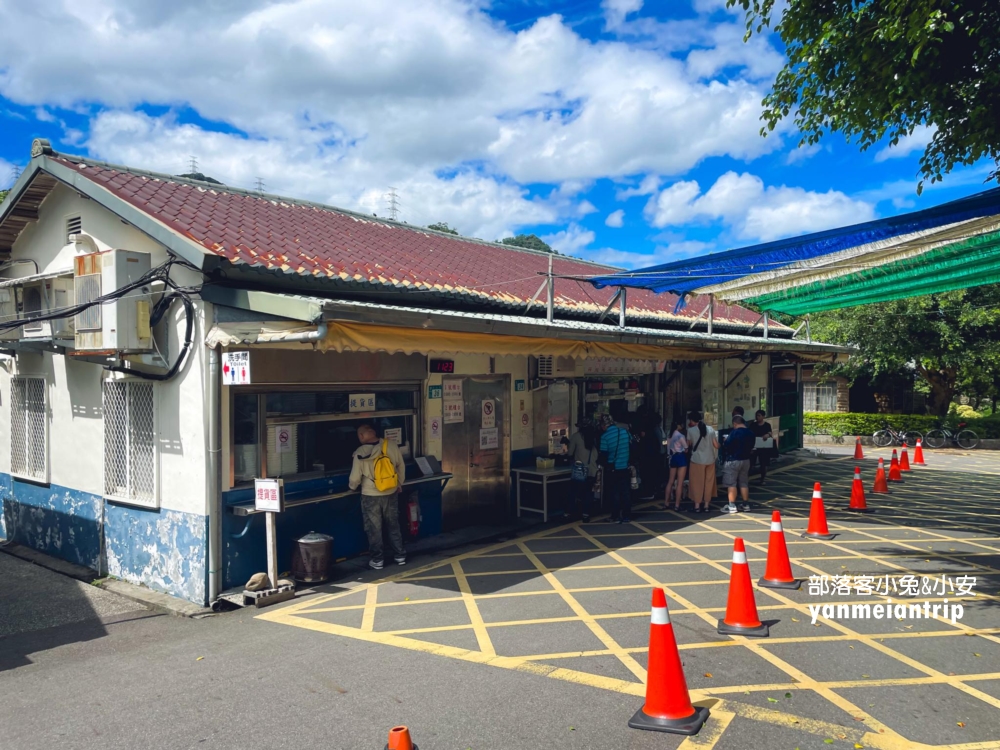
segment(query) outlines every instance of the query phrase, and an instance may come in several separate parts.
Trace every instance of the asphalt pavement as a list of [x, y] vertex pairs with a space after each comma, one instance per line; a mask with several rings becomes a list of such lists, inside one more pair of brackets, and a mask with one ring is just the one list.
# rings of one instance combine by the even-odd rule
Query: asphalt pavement
[[[357, 574], [263, 612], [245, 609], [196, 620], [160, 614], [120, 597], [0, 554], [0, 746], [14, 748], [211, 748], [382, 749], [390, 726], [408, 724], [421, 750], [539, 748], [785, 748], [967, 746], [1000, 748], [1000, 626], [996, 615], [1000, 581], [1000, 519], [995, 511], [1000, 468], [979, 455], [964, 468], [959, 456], [948, 456], [947, 470], [931, 467], [879, 502], [880, 512], [858, 523], [838, 509], [854, 463], [840, 458], [785, 469], [751, 498], [764, 504], [739, 517], [680, 521], [652, 508], [636, 515], [635, 528], [571, 525], [514, 541], [413, 558], [408, 568]], [[788, 529], [803, 525], [814, 475], [824, 477], [832, 523], [842, 536], [827, 546], [788, 537], [794, 569], [803, 576], [815, 571], [960, 572], [977, 566], [983, 599], [957, 628], [925, 620], [909, 633], [906, 622], [811, 624], [801, 611], [809, 599], [805, 588], [780, 600], [758, 592], [762, 615], [780, 620], [769, 640], [748, 644], [727, 641], [706, 624], [725, 604], [727, 546], [737, 532], [746, 536], [755, 579], [762, 568], [766, 535], [752, 527], [769, 521], [770, 507], [782, 507]], [[693, 698], [714, 704], [713, 717], [695, 740], [626, 728], [628, 719], [642, 703], [649, 586], [650, 576], [667, 586]], [[976, 501], [944, 503], [965, 491]], [[610, 636], [594, 648], [595, 633]]]

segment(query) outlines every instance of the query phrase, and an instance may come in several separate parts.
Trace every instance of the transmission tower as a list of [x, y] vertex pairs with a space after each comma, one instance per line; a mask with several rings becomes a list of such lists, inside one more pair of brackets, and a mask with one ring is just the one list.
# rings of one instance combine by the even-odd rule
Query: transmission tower
[[198, 173], [198, 161], [196, 156], [190, 155], [188, 162], [188, 167], [189, 173]]
[[255, 184], [255, 188], [258, 193], [264, 193], [266, 185], [262, 178], [258, 177], [257, 176]]
[[394, 221], [398, 220], [399, 208], [399, 204], [397, 191], [396, 187], [389, 187], [389, 192], [385, 194], [385, 197], [390, 218]]
[[13, 165], [11, 172], [12, 174], [13, 181], [17, 181], [21, 174], [21, 168], [17, 165]]

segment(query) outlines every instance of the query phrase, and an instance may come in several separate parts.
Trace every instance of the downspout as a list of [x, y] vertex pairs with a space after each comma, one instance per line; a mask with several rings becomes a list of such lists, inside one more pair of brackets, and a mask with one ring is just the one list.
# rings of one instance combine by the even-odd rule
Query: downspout
[[278, 339], [269, 340], [269, 343], [284, 343], [288, 342], [297, 343], [311, 343], [320, 341], [326, 338], [328, 327], [326, 322], [320, 322], [314, 331], [310, 331], [283, 335]]
[[207, 439], [207, 456], [206, 487], [208, 502], [208, 604], [214, 602], [221, 592], [221, 547], [222, 543], [221, 514], [221, 401], [220, 397], [221, 385], [220, 351], [218, 346], [208, 350], [208, 362], [205, 387], [205, 404]]

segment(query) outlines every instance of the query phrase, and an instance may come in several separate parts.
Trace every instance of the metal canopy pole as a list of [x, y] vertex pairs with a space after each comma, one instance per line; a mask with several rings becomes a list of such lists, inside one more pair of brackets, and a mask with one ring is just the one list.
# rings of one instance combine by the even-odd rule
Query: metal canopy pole
[[554, 318], [554, 289], [553, 266], [553, 258], [551, 252], [548, 259], [547, 294], [547, 321], [551, 323]]
[[611, 311], [618, 301], [621, 295], [621, 288], [618, 288], [605, 309], [600, 316], [598, 320], [598, 324], [602, 323], [605, 318], [609, 315]]
[[627, 288], [621, 286], [620, 291], [620, 297], [619, 301], [620, 305], [619, 316], [619, 328], [625, 329], [626, 325], [627, 293]]
[[763, 338], [766, 340], [769, 336], [769, 312], [765, 311], [763, 315]]
[[709, 336], [713, 336], [714, 320], [715, 299], [714, 294], [709, 294], [708, 317], [708, 323], [707, 332]]
[[811, 337], [810, 324], [810, 317], [808, 313], [805, 320], [806, 334], [806, 339], [808, 343], [812, 343]]

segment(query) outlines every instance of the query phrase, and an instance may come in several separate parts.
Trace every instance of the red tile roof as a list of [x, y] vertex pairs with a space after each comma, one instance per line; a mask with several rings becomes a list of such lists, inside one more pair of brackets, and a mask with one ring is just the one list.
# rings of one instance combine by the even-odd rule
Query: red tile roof
[[[367, 287], [436, 292], [478, 304], [498, 304], [511, 309], [523, 309], [538, 290], [547, 269], [549, 255], [495, 243], [459, 237], [324, 206], [149, 173], [138, 173], [59, 155], [56, 160], [211, 252], [235, 263], [344, 282]], [[673, 313], [677, 298], [670, 294], [656, 294], [643, 290], [629, 290], [627, 299], [629, 319], [679, 323], [690, 321], [704, 310], [707, 300], [697, 299], [678, 314]], [[612, 298], [613, 290], [599, 290], [584, 282], [559, 277], [554, 284], [556, 309], [573, 314], [592, 315], [603, 311]], [[552, 268], [556, 276], [586, 277], [606, 274], [619, 269], [555, 255]], [[748, 309], [716, 302], [715, 322], [752, 324], [759, 316]], [[539, 301], [544, 308], [544, 291]]]

